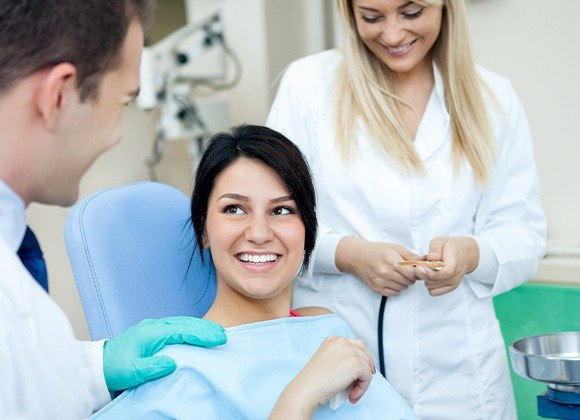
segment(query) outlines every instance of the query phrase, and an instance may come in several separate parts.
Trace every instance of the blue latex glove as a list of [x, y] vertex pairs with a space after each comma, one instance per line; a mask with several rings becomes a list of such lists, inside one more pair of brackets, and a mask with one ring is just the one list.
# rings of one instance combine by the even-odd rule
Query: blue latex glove
[[176, 369], [176, 363], [169, 357], [164, 355], [152, 356], [168, 344], [188, 344], [205, 347], [211, 347], [223, 344], [227, 341], [223, 327], [213, 322], [191, 317], [170, 317], [159, 319], [146, 319], [131, 327], [124, 333], [105, 342], [103, 356], [103, 368], [107, 386], [110, 391], [124, 390], [142, 383], [168, 375]]

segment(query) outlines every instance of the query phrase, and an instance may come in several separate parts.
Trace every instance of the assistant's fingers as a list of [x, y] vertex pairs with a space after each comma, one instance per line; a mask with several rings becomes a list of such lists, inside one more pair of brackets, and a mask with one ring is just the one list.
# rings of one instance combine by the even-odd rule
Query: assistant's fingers
[[454, 290], [458, 287], [459, 283], [447, 282], [440, 282], [434, 281], [436, 282], [425, 282], [426, 287], [428, 291], [431, 296], [440, 296], [444, 294], [448, 293]]
[[449, 239], [448, 237], [436, 237], [431, 240], [429, 244], [429, 250], [427, 254], [427, 259], [440, 260], [442, 257], [442, 252], [445, 245]]
[[376, 277], [372, 279], [372, 282], [367, 282], [367, 285], [375, 292], [381, 295], [386, 296], [397, 296], [415, 282], [407, 279], [401, 276], [397, 273], [393, 273], [390, 279], [387, 279]]
[[388, 287], [386, 287], [384, 288], [378, 292], [381, 295], [387, 297], [395, 297], [400, 296], [400, 295], [402, 291], [400, 290], [393, 289]]
[[406, 267], [402, 268], [400, 267], [397, 269], [401, 271], [396, 271], [396, 275], [393, 278], [394, 281], [400, 284], [407, 286], [413, 285], [417, 278], [414, 267]]
[[399, 253], [400, 257], [404, 260], [420, 260], [424, 259], [424, 256], [421, 256], [414, 253], [410, 251], [405, 248], [401, 247], [401, 249], [399, 249]]
[[421, 280], [428, 282], [430, 281], [435, 282], [439, 282], [443, 281], [448, 278], [449, 278], [452, 273], [446, 266], [441, 270], [435, 270], [421, 266], [415, 268], [415, 275]]
[[417, 279], [414, 269], [411, 267], [394, 267], [393, 265], [393, 270], [389, 273], [388, 277], [382, 278], [382, 285], [386, 288], [391, 289], [397, 291], [402, 291], [406, 289], [410, 286], [414, 284]]

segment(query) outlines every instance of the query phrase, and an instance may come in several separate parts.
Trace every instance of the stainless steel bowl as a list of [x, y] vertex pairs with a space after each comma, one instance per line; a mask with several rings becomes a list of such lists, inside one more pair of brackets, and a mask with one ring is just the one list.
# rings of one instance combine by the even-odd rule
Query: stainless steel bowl
[[511, 344], [509, 350], [514, 371], [520, 376], [525, 378], [557, 385], [569, 385], [576, 386], [580, 385], [580, 332], [563, 332], [561, 333], [535, 336], [517, 340]]

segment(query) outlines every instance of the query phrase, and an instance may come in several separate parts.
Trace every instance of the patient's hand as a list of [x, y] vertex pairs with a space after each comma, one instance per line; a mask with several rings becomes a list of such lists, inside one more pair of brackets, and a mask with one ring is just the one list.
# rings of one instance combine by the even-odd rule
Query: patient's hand
[[299, 419], [309, 419], [316, 407], [327, 402], [332, 397], [349, 388], [349, 402], [354, 403], [358, 402], [368, 388], [373, 375], [376, 371], [372, 357], [361, 340], [339, 337], [328, 337], [296, 377], [285, 389], [278, 400], [271, 414], [270, 419], [286, 418]]

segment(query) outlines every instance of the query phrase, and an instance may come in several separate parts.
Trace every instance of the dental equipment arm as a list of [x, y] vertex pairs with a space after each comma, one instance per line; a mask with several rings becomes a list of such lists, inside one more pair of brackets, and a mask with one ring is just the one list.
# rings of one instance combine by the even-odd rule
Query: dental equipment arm
[[[225, 41], [220, 13], [216, 12], [198, 23], [186, 25], [143, 50], [141, 69], [141, 90], [136, 102], [138, 107], [145, 110], [157, 110], [156, 131], [152, 153], [147, 162], [152, 180], [156, 180], [154, 168], [162, 158], [164, 142], [172, 140], [187, 139], [197, 141], [197, 147], [190, 148], [193, 160], [203, 148], [203, 143], [210, 135], [208, 125], [201, 116], [195, 103], [191, 98], [193, 89], [203, 86], [213, 91], [228, 89], [234, 86], [240, 80], [241, 66], [238, 57]], [[214, 47], [220, 47], [223, 55], [219, 57], [218, 68], [203, 75], [196, 74], [192, 65]], [[233, 77], [228, 81], [228, 57], [233, 64]]]

